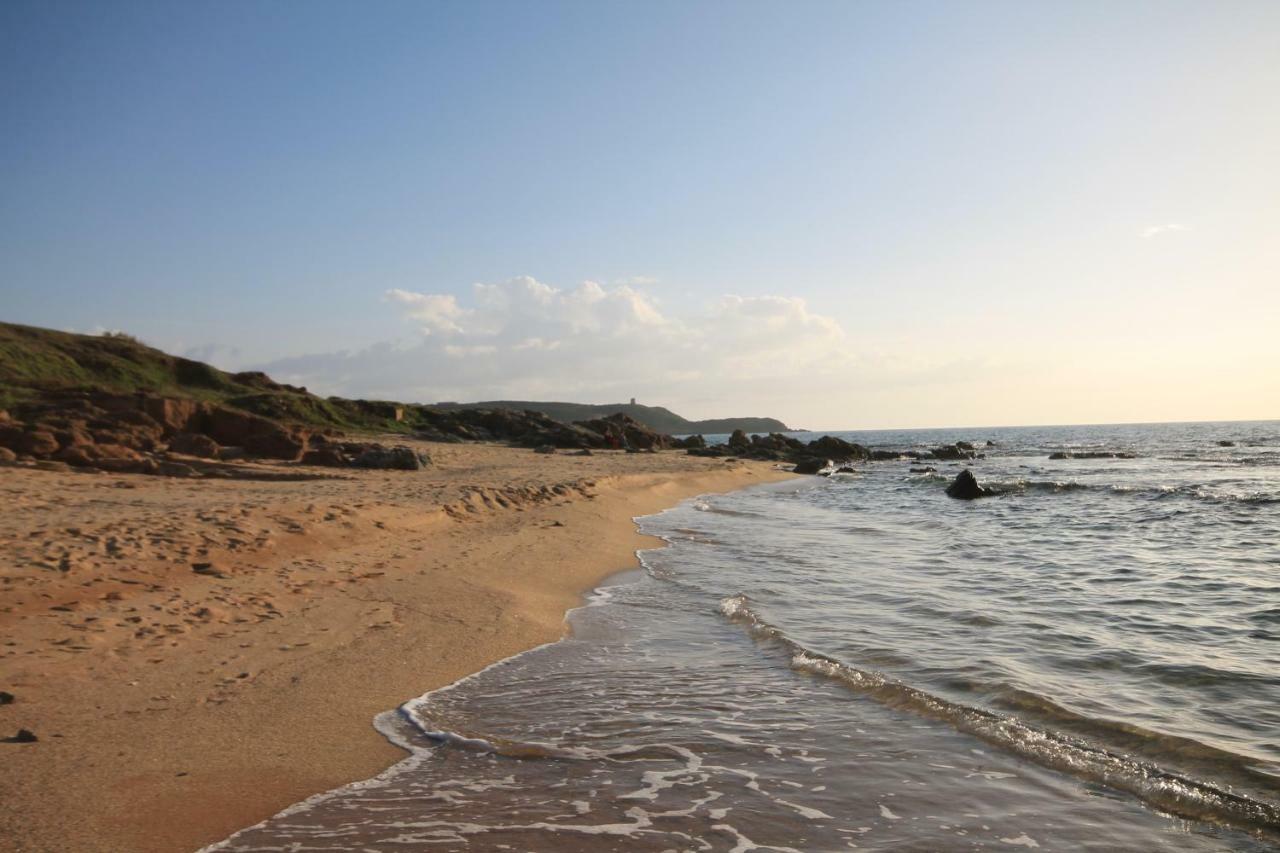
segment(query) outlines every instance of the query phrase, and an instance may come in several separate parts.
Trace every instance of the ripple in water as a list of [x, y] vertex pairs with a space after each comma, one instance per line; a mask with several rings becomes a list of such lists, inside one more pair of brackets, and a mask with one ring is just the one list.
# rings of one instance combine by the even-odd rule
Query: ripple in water
[[[1003, 496], [967, 504], [946, 499], [941, 488], [960, 466], [937, 463], [939, 478], [909, 473], [909, 462], [869, 464], [859, 477], [797, 481], [692, 502], [640, 522], [671, 545], [642, 555], [647, 570], [603, 591], [572, 617], [573, 637], [517, 657], [382, 716], [378, 725], [413, 755], [375, 780], [315, 798], [219, 845], [231, 850], [771, 850], [1028, 848], [1051, 849], [1272, 849], [1280, 840], [1280, 669], [1275, 643], [1280, 584], [1280, 443], [1273, 423], [851, 435], [861, 443], [906, 448], [957, 439], [998, 442], [974, 467], [981, 480], [1015, 485]], [[1131, 450], [1138, 459], [1049, 461], [1048, 450], [1075, 447]]]

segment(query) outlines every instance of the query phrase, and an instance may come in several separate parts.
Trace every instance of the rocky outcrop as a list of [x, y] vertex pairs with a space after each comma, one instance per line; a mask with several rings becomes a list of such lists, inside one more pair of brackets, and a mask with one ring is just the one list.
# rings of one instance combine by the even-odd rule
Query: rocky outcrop
[[625, 414], [619, 413], [605, 418], [575, 422], [575, 426], [600, 435], [605, 447], [644, 450], [656, 450], [670, 446], [671, 438], [649, 428]]
[[834, 463], [829, 459], [821, 459], [817, 457], [811, 457], [802, 460], [793, 467], [792, 472], [798, 474], [811, 475], [815, 475], [831, 467]]
[[208, 436], [199, 433], [179, 432], [169, 442], [169, 449], [176, 453], [209, 459], [217, 459], [221, 449], [218, 443]]
[[386, 447], [379, 445], [372, 445], [353, 460], [353, 465], [362, 468], [405, 470], [419, 470], [431, 463], [428, 455], [407, 446], [401, 445]]
[[959, 473], [955, 479], [946, 489], [946, 495], [954, 499], [969, 500], [996, 495], [997, 491], [980, 485], [971, 470], [965, 469]]
[[206, 416], [206, 426], [203, 432], [218, 443], [223, 445], [243, 447], [248, 454], [261, 457], [294, 461], [299, 460], [307, 448], [308, 433], [303, 429], [286, 425], [268, 418], [223, 407], [213, 407]]
[[932, 458], [943, 460], [970, 460], [975, 458], [976, 454], [972, 445], [966, 442], [958, 442], [954, 444], [937, 447], [931, 451]]

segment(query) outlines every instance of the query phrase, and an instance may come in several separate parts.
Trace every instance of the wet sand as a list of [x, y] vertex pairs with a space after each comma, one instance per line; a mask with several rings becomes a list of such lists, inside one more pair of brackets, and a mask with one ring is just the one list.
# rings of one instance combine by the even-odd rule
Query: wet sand
[[187, 480], [3, 468], [0, 473], [0, 687], [16, 696], [0, 709], [0, 738], [28, 728], [39, 742], [0, 745], [0, 850], [195, 850], [319, 791], [375, 775], [403, 755], [371, 728], [373, 715], [500, 659], [562, 635], [565, 612], [602, 578], [635, 565], [634, 550], [655, 542], [638, 534], [631, 520], [700, 493], [725, 491], [788, 476], [762, 463], [725, 463], [676, 453], [553, 455], [493, 446], [422, 444], [436, 462], [425, 472], [313, 472], [326, 478], [296, 482]]

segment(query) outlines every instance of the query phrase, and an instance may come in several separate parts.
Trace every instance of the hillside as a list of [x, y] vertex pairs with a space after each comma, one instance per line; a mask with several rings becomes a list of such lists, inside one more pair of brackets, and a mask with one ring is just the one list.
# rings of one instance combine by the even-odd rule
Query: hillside
[[737, 428], [749, 433], [785, 432], [789, 428], [782, 422], [773, 418], [757, 417], [726, 418], [694, 421], [685, 418], [663, 407], [624, 403], [610, 404], [584, 404], [561, 402], [524, 401], [483, 401], [470, 403], [438, 403], [428, 407], [444, 411], [475, 408], [539, 411], [556, 420], [568, 423], [605, 417], [619, 413], [624, 414], [656, 431], [674, 435], [731, 433]]
[[9, 409], [53, 392], [79, 391], [140, 392], [220, 404], [277, 420], [317, 427], [332, 427], [340, 429], [410, 431], [414, 425], [411, 418], [395, 419], [397, 404], [318, 397], [301, 388], [277, 383], [261, 372], [228, 373], [207, 364], [171, 355], [124, 335], [86, 335], [0, 322], [0, 410]]
[[739, 428], [749, 432], [785, 432], [785, 424], [770, 418], [739, 418], [692, 422], [662, 407], [623, 404], [607, 405], [506, 401], [428, 405], [318, 397], [303, 388], [275, 382], [262, 372], [226, 372], [204, 363], [171, 355], [124, 335], [86, 335], [0, 322], [0, 411], [11, 409], [54, 392], [79, 391], [144, 392], [223, 405], [276, 420], [316, 428], [409, 433], [442, 429], [441, 419], [457, 420], [445, 413], [485, 410], [516, 411], [533, 410], [566, 424], [596, 420], [621, 412], [656, 432], [670, 434], [727, 433]]

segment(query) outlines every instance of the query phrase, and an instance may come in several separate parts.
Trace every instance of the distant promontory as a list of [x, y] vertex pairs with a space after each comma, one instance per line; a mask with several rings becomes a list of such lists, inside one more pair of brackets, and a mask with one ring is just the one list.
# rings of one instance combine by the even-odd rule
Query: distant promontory
[[741, 417], [699, 420], [689, 420], [663, 407], [629, 403], [603, 404], [581, 404], [577, 403], [499, 400], [464, 403], [449, 402], [430, 404], [426, 407], [442, 410], [467, 409], [504, 409], [516, 411], [538, 411], [558, 421], [569, 423], [602, 418], [621, 413], [657, 432], [674, 435], [707, 434], [729, 434], [738, 429], [748, 433], [788, 432], [788, 426], [780, 420], [766, 417]]

